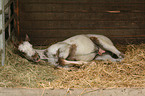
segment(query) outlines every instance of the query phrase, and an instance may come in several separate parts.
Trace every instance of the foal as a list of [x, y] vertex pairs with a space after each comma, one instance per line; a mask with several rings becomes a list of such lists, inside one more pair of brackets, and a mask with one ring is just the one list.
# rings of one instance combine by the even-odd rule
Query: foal
[[[24, 42], [18, 45], [18, 50], [21, 52], [23, 52], [25, 57], [30, 60], [35, 62], [39, 62], [41, 58], [43, 60], [48, 60], [48, 63], [49, 61], [51, 65], [59, 66], [63, 66], [73, 64], [82, 64], [95, 59], [96, 60], [106, 60], [117, 61], [121, 61], [123, 58], [123, 54], [119, 51], [115, 47], [110, 39], [102, 35], [88, 34], [84, 35], [77, 35], [69, 38], [63, 41], [52, 45], [46, 49], [42, 50], [33, 49], [31, 44], [29, 42], [29, 38], [27, 34]], [[115, 55], [115, 58], [112, 57], [112, 54]]]

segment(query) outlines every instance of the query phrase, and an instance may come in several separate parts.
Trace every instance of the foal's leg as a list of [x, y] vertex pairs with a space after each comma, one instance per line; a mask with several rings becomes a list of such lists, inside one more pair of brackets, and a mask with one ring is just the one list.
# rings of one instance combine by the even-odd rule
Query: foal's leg
[[89, 62], [81, 61], [71, 61], [60, 58], [59, 57], [58, 63], [59, 61], [59, 65], [63, 66], [70, 65], [78, 65], [87, 64]]
[[97, 60], [103, 60], [104, 61], [109, 60], [113, 62], [120, 62], [124, 59], [123, 58], [119, 58], [117, 59], [113, 58], [108, 54], [104, 54], [100, 56], [98, 56], [94, 59]]
[[[96, 35], [88, 37], [91, 39], [93, 43], [102, 48], [115, 54], [119, 57], [117, 58], [124, 58], [124, 54], [122, 53], [115, 47], [110, 39], [106, 37], [103, 37], [99, 39], [96, 37], [94, 36]], [[102, 39], [103, 38], [105, 39]]]
[[69, 52], [69, 54], [67, 58], [65, 59], [70, 60], [75, 60], [76, 50], [77, 46], [74, 44], [73, 43], [70, 47]]

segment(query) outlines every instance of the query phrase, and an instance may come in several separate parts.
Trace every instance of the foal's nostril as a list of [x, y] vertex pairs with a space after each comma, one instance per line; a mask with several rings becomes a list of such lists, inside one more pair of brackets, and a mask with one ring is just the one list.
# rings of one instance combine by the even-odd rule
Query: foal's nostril
[[37, 58], [37, 62], [39, 59], [40, 58]]
[[34, 57], [33, 59], [34, 63], [36, 60]]
[[37, 58], [34, 58], [33, 61], [37, 61]]

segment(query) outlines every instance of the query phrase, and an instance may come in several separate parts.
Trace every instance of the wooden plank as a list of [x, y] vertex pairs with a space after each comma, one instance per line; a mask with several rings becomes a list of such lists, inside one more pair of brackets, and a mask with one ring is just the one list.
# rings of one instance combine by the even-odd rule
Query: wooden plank
[[62, 12], [60, 13], [65, 12], [83, 12], [92, 13], [105, 12], [111, 10], [121, 10], [121, 11], [125, 10], [125, 12], [138, 12], [135, 10], [139, 10], [139, 12], [145, 12], [144, 10], [145, 8], [145, 3], [122, 3], [124, 4], [116, 3], [110, 3], [112, 4], [104, 3], [94, 3], [90, 4], [86, 3], [85, 4], [83, 3], [63, 4], [51, 4], [47, 3], [41, 4], [42, 3], [30, 4], [25, 4], [21, 3], [20, 6], [21, 13], [22, 12]]
[[[57, 42], [62, 41], [68, 38], [31, 38], [31, 42], [30, 40], [31, 44], [36, 45], [44, 46], [45, 45], [51, 45]], [[120, 38], [116, 37], [116, 38], [109, 37], [112, 41], [114, 44], [138, 44], [145, 43], [145, 38], [134, 38], [136, 37], [132, 38]]]
[[8, 27], [8, 26], [14, 18], [14, 13], [9, 20], [8, 18], [8, 20], [5, 24], [5, 28]]
[[31, 40], [31, 43], [37, 45], [50, 45], [55, 43], [59, 41], [61, 41], [75, 35], [82, 34], [101, 34], [106, 36], [110, 38], [115, 43], [128, 44], [129, 42], [132, 43], [145, 43], [145, 29], [127, 30], [129, 29], [121, 30], [107, 30], [103, 29], [101, 30], [73, 30], [75, 31], [71, 30], [47, 30], [49, 31], [45, 30], [24, 30], [20, 33], [24, 33], [20, 35], [22, 36], [20, 37], [25, 37], [25, 34], [28, 34]]
[[28, 20], [32, 21], [36, 20], [37, 21], [42, 21], [46, 20], [51, 21], [53, 20], [58, 21], [64, 21], [71, 20], [78, 21], [82, 20], [87, 21], [91, 20], [98, 21], [145, 21], [145, 14], [143, 13], [121, 13], [117, 14], [103, 13], [24, 13], [20, 12], [20, 14], [21, 18], [20, 16], [21, 21], [30, 21]]
[[83, 96], [100, 96], [101, 93], [101, 96], [145, 96], [145, 88], [103, 88], [97, 89], [93, 88], [93, 89], [86, 88], [84, 92], [84, 89], [76, 89], [78, 88], [70, 89], [55, 89], [53, 90], [49, 88], [0, 88], [0, 96], [80, 96], [80, 93]]
[[73, 29], [71, 30], [76, 29], [100, 29], [104, 28], [109, 29], [124, 29], [129, 28], [129, 29], [131, 28], [136, 29], [140, 28], [143, 29], [145, 24], [145, 22], [139, 21], [130, 21], [132, 22], [126, 21], [117, 21], [119, 22], [113, 21], [96, 21], [98, 22], [92, 21], [20, 21], [20, 28], [25, 29], [44, 29], [42, 30], [47, 29]]
[[[68, 2], [77, 3], [75, 2], [79, 3], [77, 2], [86, 3], [95, 3], [93, 2], [101, 3], [105, 3], [103, 2], [109, 3], [116, 2], [117, 3], [121, 3], [121, 2], [125, 3], [129, 2], [127, 3], [131, 3], [135, 2], [133, 3], [141, 2], [145, 2], [144, 0], [119, 0], [121, 1], [115, 0], [90, 0], [92, 1], [88, 0], [60, 0], [62, 1], [58, 0], [43, 0], [44, 4], [45, 3], [49, 2], [48, 3], [52, 2], [59, 3], [64, 2]], [[30, 3], [40, 3], [43, 1], [41, 0], [21, 0], [21, 2]]]
[[5, 11], [13, 2], [13, 0], [12, 0], [8, 1], [8, 2], [4, 7]]
[[134, 37], [137, 36], [135, 37], [139, 36], [142, 37], [140, 36], [145, 36], [145, 29], [108, 29], [110, 30], [106, 29], [102, 29], [88, 30], [77, 30], [73, 29], [75, 30], [21, 30], [21, 35], [24, 36], [27, 34], [31, 37], [34, 38], [39, 38], [37, 37], [44, 38], [42, 37], [47, 38], [64, 38], [69, 37], [80, 34], [97, 34], [109, 36], [117, 36], [115, 37], [120, 36], [120, 37], [123, 36], [121, 37], [125, 36], [132, 37], [130, 36]]
[[[139, 0], [120, 0], [122, 1], [114, 0], [90, 0], [92, 1], [86, 0], [42, 0], [20, 0], [20, 30], [21, 34], [19, 35], [24, 38], [26, 33], [31, 36], [30, 37], [35, 45], [45, 45], [50, 44], [50, 42], [54, 43], [54, 42], [63, 40], [69, 37], [79, 34], [85, 34], [92, 33], [105, 35], [110, 37], [113, 41], [114, 42], [118, 43], [131, 42], [136, 43], [145, 42], [145, 27], [144, 29], [145, 21], [145, 16], [144, 12], [145, 6], [145, 1], [143, 0], [137, 1]], [[118, 13], [109, 13], [109, 11], [118, 11]]]

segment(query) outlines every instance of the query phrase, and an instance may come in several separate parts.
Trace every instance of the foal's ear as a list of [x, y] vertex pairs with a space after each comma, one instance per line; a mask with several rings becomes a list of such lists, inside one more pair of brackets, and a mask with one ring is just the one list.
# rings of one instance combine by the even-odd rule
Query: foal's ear
[[26, 33], [25, 41], [30, 41], [29, 37]]

